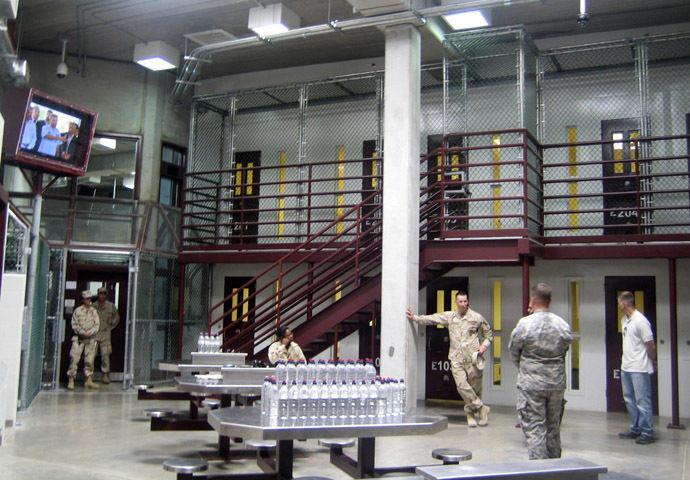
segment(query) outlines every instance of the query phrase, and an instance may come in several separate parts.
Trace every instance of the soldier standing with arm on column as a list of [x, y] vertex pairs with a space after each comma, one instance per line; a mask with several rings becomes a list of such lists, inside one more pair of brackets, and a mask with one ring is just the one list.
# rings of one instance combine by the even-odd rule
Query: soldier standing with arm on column
[[95, 306], [99, 316], [100, 322], [100, 328], [96, 336], [97, 344], [97, 349], [100, 354], [101, 360], [101, 370], [103, 374], [102, 382], [109, 385], [110, 381], [109, 375], [110, 371], [110, 356], [112, 352], [111, 333], [118, 324], [120, 319], [119, 314], [114, 304], [106, 299], [108, 298], [108, 288], [102, 287], [98, 289], [98, 300]]
[[[408, 306], [407, 318], [422, 325], [442, 325], [448, 328], [450, 340], [449, 357], [451, 368], [458, 391], [465, 402], [464, 409], [467, 415], [468, 427], [487, 426], [490, 406], [483, 404], [481, 399], [483, 375], [482, 371], [484, 360], [481, 356], [489, 347], [493, 339], [493, 333], [488, 323], [481, 314], [470, 309], [467, 292], [458, 292], [455, 299], [457, 310], [429, 315], [415, 315]], [[474, 414], [480, 415], [478, 424]]]
[[71, 321], [72, 330], [74, 334], [72, 338], [72, 346], [70, 352], [70, 365], [67, 373], [68, 379], [68, 390], [74, 390], [74, 378], [77, 372], [77, 367], [83, 352], [84, 355], [84, 372], [86, 376], [85, 387], [90, 388], [99, 389], [98, 385], [94, 383], [92, 378], [93, 372], [96, 343], [95, 336], [98, 332], [100, 323], [98, 314], [95, 308], [91, 307], [91, 292], [87, 290], [81, 292], [82, 304], [74, 310]]

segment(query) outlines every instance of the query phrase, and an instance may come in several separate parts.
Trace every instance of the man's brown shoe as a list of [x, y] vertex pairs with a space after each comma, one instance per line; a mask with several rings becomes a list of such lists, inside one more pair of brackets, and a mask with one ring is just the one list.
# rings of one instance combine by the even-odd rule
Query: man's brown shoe
[[85, 381], [85, 386], [86, 388], [99, 389], [99, 386], [95, 383], [93, 381], [92, 376], [88, 376], [86, 382]]
[[68, 379], [67, 389], [70, 390], [74, 390], [74, 378], [70, 377]]
[[110, 382], [109, 375], [108, 373], [104, 373], [102, 379], [102, 383], [105, 384], [109, 384]]

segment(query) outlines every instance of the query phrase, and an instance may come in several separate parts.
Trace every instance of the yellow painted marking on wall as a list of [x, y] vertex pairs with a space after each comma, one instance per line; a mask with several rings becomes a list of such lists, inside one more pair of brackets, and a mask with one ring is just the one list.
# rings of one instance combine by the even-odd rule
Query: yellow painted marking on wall
[[[340, 162], [337, 166], [337, 176], [339, 179], [337, 182], [337, 190], [343, 190], [344, 188], [345, 164]], [[344, 195], [338, 195], [336, 201], [337, 207], [336, 212], [336, 217], [338, 218], [342, 216], [344, 212], [344, 208], [342, 206], [344, 203]], [[341, 162], [345, 159], [345, 149], [342, 145], [337, 148], [337, 160]], [[343, 226], [342, 222], [338, 222], [336, 226], [336, 233], [342, 233]]]
[[249, 302], [246, 301], [249, 297], [249, 290], [250, 289], [247, 288], [243, 289], [243, 301], [245, 301], [243, 305], [243, 322], [247, 322], [248, 320], [248, 316], [247, 316], [249, 309]]
[[[493, 179], [501, 179], [501, 170], [500, 166], [501, 158], [501, 148], [493, 148], [492, 151], [493, 158], [493, 162], [498, 164], [493, 167]], [[500, 135], [496, 134], [492, 136], [492, 144], [497, 146], [501, 144], [501, 139]]]
[[248, 167], [247, 176], [247, 190], [246, 188], [247, 195], [252, 195], [253, 193], [253, 186], [249, 184], [253, 183], [253, 162], [249, 162], [247, 166]]
[[437, 176], [437, 181], [441, 181], [443, 178], [443, 171], [441, 167], [443, 166], [442, 156], [438, 155], [440, 156], [435, 157], [437, 158], [437, 165], [439, 168], [439, 173]]
[[[279, 170], [279, 194], [285, 194], [286, 160], [286, 152], [279, 152], [279, 164], [282, 166]], [[278, 198], [278, 238], [282, 239], [284, 232], [284, 211], [285, 203], [284, 198]]]
[[[639, 159], [638, 142], [634, 141], [640, 137], [640, 132], [631, 132], [630, 135], [631, 142], [630, 143], [631, 158], [635, 160]], [[636, 166], [636, 162], [631, 162], [631, 173], [636, 173], [637, 169]]]
[[342, 285], [340, 281], [336, 279], [335, 284], [335, 290], [334, 301], [338, 302], [337, 301], [341, 300], [342, 296]]
[[238, 317], [236, 308], [238, 303], [238, 298], [237, 293], [238, 289], [233, 289], [232, 293], [233, 293], [231, 300], [232, 312], [231, 319], [233, 322], [237, 320]]
[[[577, 146], [570, 146], [568, 150], [570, 167], [569, 168], [569, 172], [570, 176], [577, 176], [577, 165], [573, 165], [577, 162]], [[573, 143], [577, 142], [577, 127], [568, 127], [567, 134], [567, 139], [568, 143]]]
[[[378, 179], [376, 177], [378, 174], [378, 160], [372, 160], [372, 172], [371, 187], [373, 188], [377, 188], [378, 183]], [[372, 157], [374, 159], [378, 158], [377, 152], [373, 152]]]
[[[453, 165], [459, 165], [460, 161], [460, 156], [456, 154], [451, 156], [451, 159], [450, 164]], [[452, 177], [451, 175], [451, 180], [460, 180], [460, 176], [458, 175], [453, 175]], [[452, 167], [450, 171], [457, 172], [461, 169], [456, 167]]]
[[[501, 191], [501, 186], [493, 186], [493, 195], [494, 199], [493, 204], [493, 215], [500, 215], [502, 210], [501, 199], [500, 201]], [[493, 228], [497, 230], [502, 228], [502, 222], [500, 218], [494, 218], [493, 224]]]
[[[578, 182], [571, 182], [569, 185], [570, 194], [569, 203], [569, 210], [578, 210], [579, 206], [579, 198], [574, 198], [578, 193]], [[571, 146], [569, 149], [569, 163], [572, 163], [569, 167], [569, 175], [572, 177], [577, 177], [578, 169], [576, 164], [577, 160], [577, 147]], [[577, 127], [568, 127], [567, 132], [567, 139], [569, 143], [575, 143], [577, 140]], [[569, 216], [569, 225], [576, 228], [579, 224], [579, 213], [571, 213]]]
[[[578, 210], [579, 206], [579, 199], [575, 196], [578, 192], [578, 182], [571, 182], [569, 185], [569, 189], [571, 197], [569, 199], [569, 208], [572, 212]], [[569, 223], [571, 227], [577, 227], [579, 224], [579, 213], [569, 213]]]
[[436, 293], [436, 313], [440, 313], [445, 311], [445, 291], [441, 290], [437, 290]]
[[570, 284], [571, 324], [572, 331], [576, 332], [580, 332], [580, 314], [579, 309], [580, 301], [579, 297], [580, 293], [580, 287], [579, 282], [575, 281], [571, 281]]
[[502, 348], [502, 339], [500, 335], [495, 335], [493, 342], [493, 359], [494, 357], [493, 366], [493, 385], [501, 385], [501, 357], [500, 353]]
[[235, 183], [237, 186], [235, 189], [235, 195], [237, 196], [241, 196], [242, 192], [242, 186], [241, 188], [242, 180], [243, 176], [241, 171], [242, 165], [241, 163], [237, 163], [236, 166], [237, 169], [235, 179]]
[[493, 284], [493, 330], [502, 330], [502, 281], [494, 281]]
[[[623, 134], [619, 132], [614, 132], [612, 135], [612, 140], [614, 140], [613, 147], [614, 160], [618, 161], [623, 159], [623, 142], [621, 141], [623, 138]], [[614, 165], [614, 174], [622, 174], [624, 171], [623, 162], [615, 162]]]
[[573, 338], [571, 346], [571, 369], [579, 371], [580, 367], [580, 338]]

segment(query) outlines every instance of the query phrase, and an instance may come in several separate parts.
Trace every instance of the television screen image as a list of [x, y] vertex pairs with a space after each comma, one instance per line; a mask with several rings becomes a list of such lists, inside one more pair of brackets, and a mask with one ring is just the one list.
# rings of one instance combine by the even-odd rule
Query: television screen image
[[66, 101], [32, 89], [13, 88], [6, 94], [2, 112], [5, 119], [5, 134], [3, 142], [3, 157], [5, 161], [28, 168], [38, 168], [49, 173], [75, 175], [83, 175], [86, 170], [97, 118], [97, 113], [72, 104]]

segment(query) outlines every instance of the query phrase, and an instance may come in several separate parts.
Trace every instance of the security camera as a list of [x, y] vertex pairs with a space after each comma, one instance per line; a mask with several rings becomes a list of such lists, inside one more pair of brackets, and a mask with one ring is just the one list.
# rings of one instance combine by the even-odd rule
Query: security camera
[[64, 62], [60, 62], [57, 67], [56, 75], [58, 79], [64, 79], [68, 74], [68, 67], [66, 63]]
[[589, 20], [589, 14], [587, 13], [579, 13], [577, 17], [577, 23], [582, 27], [586, 26], [588, 24]]

